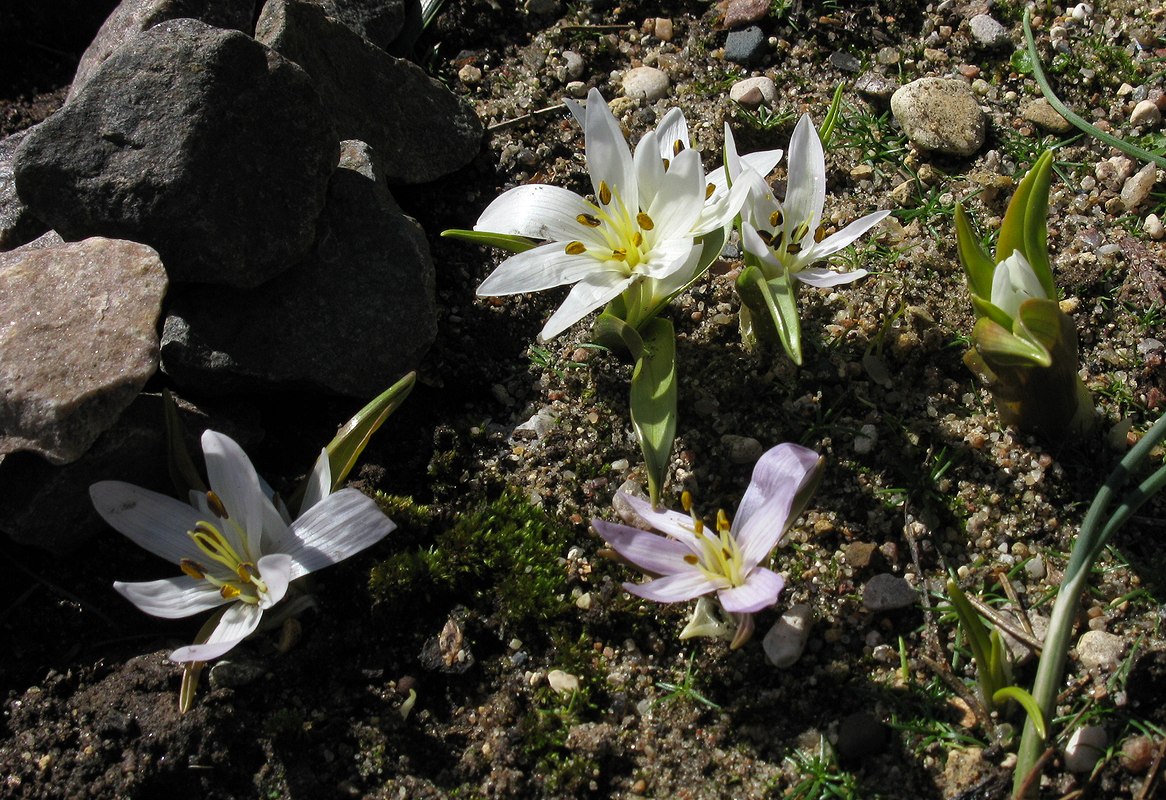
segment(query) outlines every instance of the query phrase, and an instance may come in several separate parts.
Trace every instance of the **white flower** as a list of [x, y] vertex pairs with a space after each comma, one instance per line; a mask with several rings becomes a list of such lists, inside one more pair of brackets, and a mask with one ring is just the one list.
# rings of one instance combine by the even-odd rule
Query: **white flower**
[[584, 127], [587, 162], [596, 200], [595, 204], [561, 187], [537, 184], [515, 187], [487, 206], [474, 229], [546, 240], [545, 244], [506, 259], [477, 289], [478, 296], [495, 296], [537, 291], [566, 284], [575, 284], [565, 301], [545, 324], [540, 337], [549, 340], [635, 284], [646, 279], [669, 281], [669, 286], [695, 269], [702, 247], [695, 239], [730, 222], [744, 201], [744, 190], [706, 209], [706, 201], [715, 188], [707, 182], [698, 152], [674, 143], [687, 141], [683, 116], [667, 115], [659, 128], [643, 136], [633, 157], [615, 119], [598, 91], [591, 89], [586, 110], [574, 109]]
[[170, 657], [177, 662], [205, 661], [221, 656], [257, 629], [264, 612], [283, 598], [292, 580], [340, 561], [376, 543], [396, 527], [368, 497], [351, 488], [327, 495], [328, 479], [317, 466], [299, 518], [289, 524], [268, 497], [250, 461], [233, 439], [209, 430], [201, 437], [211, 491], [204, 495], [193, 492], [191, 505], [124, 482], [107, 481], [94, 484], [89, 491], [97, 511], [110, 525], [149, 551], [180, 566], [183, 576], [139, 583], [114, 582], [115, 589], [145, 612], [159, 617], [180, 618], [230, 603], [207, 642], [178, 649]]
[[1047, 295], [1033, 269], [1022, 253], [1015, 249], [1012, 255], [996, 265], [993, 275], [991, 294], [991, 303], [999, 308], [1010, 317], [1016, 319], [1020, 305], [1025, 301], [1032, 298], [1047, 299]]
[[758, 258], [768, 278], [786, 271], [801, 282], [820, 287], [828, 287], [851, 282], [866, 275], [862, 269], [841, 273], [813, 265], [848, 246], [888, 215], [890, 211], [878, 211], [855, 221], [842, 230], [826, 237], [820, 226], [825, 197], [826, 172], [823, 148], [817, 132], [808, 115], [803, 115], [795, 127], [789, 148], [787, 192], [784, 203], [778, 201], [770, 188], [746, 172], [744, 177], [753, 184], [748, 202], [742, 213], [742, 235], [745, 249]]

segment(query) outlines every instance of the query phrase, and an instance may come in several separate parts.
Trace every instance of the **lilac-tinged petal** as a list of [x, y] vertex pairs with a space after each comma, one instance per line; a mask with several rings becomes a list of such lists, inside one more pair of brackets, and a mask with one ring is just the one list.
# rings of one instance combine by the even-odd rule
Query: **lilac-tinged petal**
[[241, 542], [250, 558], [257, 558], [261, 552], [263, 524], [265, 518], [263, 504], [269, 502], [263, 494], [256, 471], [241, 447], [232, 438], [208, 429], [202, 436], [202, 444], [210, 486], [230, 515], [232, 524], [218, 526], [228, 537], [232, 527], [237, 526], [245, 533], [246, 540]]
[[593, 206], [575, 193], [561, 187], [542, 184], [530, 184], [508, 190], [491, 202], [483, 212], [474, 226], [474, 230], [522, 236], [545, 240], [570, 241], [578, 238], [577, 233], [581, 226], [576, 219], [579, 214], [595, 214]]
[[718, 589], [727, 584], [727, 580], [720, 582], [715, 582], [693, 567], [690, 572], [676, 574], [654, 579], [640, 584], [624, 583], [623, 588], [631, 594], [656, 602], [667, 603], [690, 600]]
[[618, 191], [626, 202], [634, 202], [638, 195], [637, 184], [630, 151], [619, 125], [599, 91], [593, 88], [588, 95], [585, 129], [586, 159], [596, 197], [600, 196], [600, 187], [603, 182], [613, 191]]
[[596, 273], [586, 276], [575, 285], [562, 304], [548, 320], [539, 335], [540, 339], [544, 341], [550, 340], [592, 312], [616, 297], [632, 284], [635, 278], [626, 276], [617, 271], [611, 270]]
[[212, 660], [224, 655], [257, 629], [263, 614], [263, 609], [255, 605], [238, 602], [227, 609], [216, 628], [203, 644], [191, 645], [180, 648], [170, 654], [171, 660], [179, 663]]
[[804, 259], [798, 259], [808, 264], [824, 259], [840, 251], [854, 242], [889, 215], [890, 211], [877, 211], [852, 222], [844, 228], [812, 246], [806, 250]]
[[684, 561], [685, 557], [692, 557], [692, 550], [680, 542], [660, 535], [639, 530], [623, 525], [596, 519], [591, 522], [596, 530], [615, 551], [638, 568], [654, 576], [662, 576], [690, 570], [693, 566]]
[[298, 542], [286, 551], [291, 560], [290, 580], [338, 562], [373, 545], [395, 529], [396, 525], [382, 512], [373, 500], [354, 489], [342, 489], [307, 511], [293, 523], [292, 531]]
[[741, 549], [743, 564], [746, 572], [767, 557], [792, 523], [791, 512], [793, 504], [801, 489], [815, 478], [821, 459], [817, 453], [800, 445], [785, 443], [772, 448], [762, 455], [757, 463], [733, 524], [733, 533]]
[[90, 496], [96, 511], [112, 527], [146, 550], [176, 564], [184, 558], [197, 556], [199, 551], [187, 534], [204, 516], [198, 509], [167, 496], [127, 483], [116, 481], [101, 481], [90, 486]]
[[731, 588], [719, 590], [717, 596], [723, 608], [729, 613], [753, 613], [775, 604], [784, 586], [784, 578], [768, 569], [759, 567], [752, 570], [743, 585]]
[[834, 271], [826, 268], [810, 267], [792, 273], [793, 277], [802, 282], [820, 288], [828, 288], [853, 282], [869, 274], [865, 269], [857, 269], [845, 272]]
[[285, 597], [291, 578], [291, 571], [293, 567], [293, 559], [285, 553], [277, 553], [260, 558], [256, 565], [262, 579], [268, 590], [260, 595], [260, 606], [265, 609], [273, 606]]
[[184, 576], [147, 582], [114, 582], [114, 589], [145, 613], [164, 618], [183, 618], [219, 606], [226, 602], [219, 590], [208, 582]]
[[475, 291], [478, 296], [499, 296], [538, 291], [557, 286], [574, 283], [593, 273], [604, 269], [603, 262], [588, 254], [572, 255], [566, 253], [563, 242], [552, 242], [512, 256], [501, 263], [483, 282]]
[[825, 198], [825, 186], [826, 180], [824, 154], [820, 139], [808, 114], [803, 114], [796, 126], [792, 136], [789, 150], [787, 192], [783, 205], [788, 224], [796, 225], [807, 222], [810, 235], [816, 230], [820, 220]]
[[656, 530], [688, 544], [694, 552], [699, 552], [699, 545], [695, 536], [693, 519], [689, 515], [665, 509], [654, 509], [650, 502], [639, 497], [622, 492], [617, 495], [631, 507], [632, 511]]

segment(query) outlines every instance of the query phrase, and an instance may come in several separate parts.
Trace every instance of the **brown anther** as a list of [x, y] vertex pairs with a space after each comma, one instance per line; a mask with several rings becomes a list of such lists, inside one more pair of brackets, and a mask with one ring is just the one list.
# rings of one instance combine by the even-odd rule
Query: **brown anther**
[[199, 564], [193, 560], [188, 558], [183, 558], [180, 562], [180, 568], [183, 573], [192, 578], [200, 580], [205, 578], [205, 569]]
[[606, 205], [610, 204], [612, 200], [612, 193], [605, 181], [601, 181], [599, 188], [599, 199], [602, 205]]
[[694, 566], [698, 564], [699, 560], [697, 556], [692, 554], [688, 554], [683, 557], [684, 561], [689, 564]]
[[758, 235], [767, 246], [772, 247], [774, 239], [773, 235], [763, 230], [758, 230], [757, 233]]
[[711, 182], [706, 185], [706, 200], [712, 197], [717, 187]]
[[783, 223], [783, 213], [779, 210], [775, 210], [770, 216], [769, 220], [771, 227], [777, 228]]
[[670, 165], [670, 159], [666, 158], [663, 159], [663, 164], [665, 171], [667, 171]]
[[260, 574], [255, 565], [249, 562], [243, 562], [238, 565], [236, 569], [236, 573], [242, 582], [249, 583], [253, 583], [260, 578]]
[[209, 509], [220, 519], [229, 519], [229, 515], [222, 501], [215, 492], [209, 490], [206, 494]]
[[639, 248], [643, 243], [643, 237], [641, 231], [636, 231], [633, 236], [633, 243], [635, 247]]
[[731, 561], [732, 555], [730, 551], [725, 547], [721, 547], [721, 554], [725, 561]]
[[566, 254], [571, 255], [580, 255], [586, 252], [586, 247], [582, 242], [576, 241], [572, 241], [566, 245], [565, 250]]
[[791, 255], [795, 255], [801, 252], [801, 247], [799, 243], [794, 242], [787, 247], [786, 252]]
[[612, 259], [619, 261], [623, 261], [626, 260], [627, 254], [626, 249], [622, 248], [617, 248], [612, 250]]
[[648, 214], [642, 211], [637, 214], [637, 223], [642, 230], [652, 230], [654, 227], [654, 222]]
[[673, 156], [679, 155], [684, 149], [684, 144], [680, 139], [676, 139], [673, 144]]
[[821, 225], [815, 230], [814, 238], [814, 242], [818, 243], [822, 242], [826, 237], [827, 234], [825, 226]]
[[596, 216], [584, 213], [578, 215], [576, 218], [579, 223], [588, 227], [594, 228], [600, 226], [601, 222]]

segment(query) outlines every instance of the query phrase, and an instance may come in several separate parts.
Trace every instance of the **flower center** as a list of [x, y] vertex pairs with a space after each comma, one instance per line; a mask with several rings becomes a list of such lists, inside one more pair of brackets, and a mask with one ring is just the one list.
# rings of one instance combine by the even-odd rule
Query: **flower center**
[[682, 504], [692, 516], [695, 535], [701, 551], [699, 554], [690, 554], [683, 557], [686, 562], [696, 567], [711, 581], [718, 583], [727, 583], [730, 588], [743, 585], [746, 578], [741, 550], [731, 531], [731, 524], [727, 515], [723, 509], [718, 511], [717, 520], [717, 535], [707, 531], [703, 522], [692, 510], [691, 495], [685, 491], [682, 496]]
[[[259, 595], [267, 592], [268, 588], [254, 562], [240, 554], [238, 547], [214, 523], [200, 520], [188, 534], [202, 553], [209, 559], [210, 567], [193, 559], [183, 558], [179, 566], [185, 574], [197, 580], [205, 580], [217, 588], [224, 599], [237, 600], [251, 604], [259, 604]], [[245, 532], [231, 520], [220, 499], [212, 492], [208, 492], [208, 505], [220, 520], [233, 527], [239, 542], [246, 542]]]
[[[592, 205], [593, 213], [578, 214], [576, 221], [588, 231], [583, 238], [588, 241], [574, 240], [565, 245], [565, 253], [572, 255], [581, 255], [585, 253], [604, 262], [614, 261], [622, 264], [624, 273], [630, 276], [639, 264], [646, 261], [651, 248], [652, 237], [650, 233], [655, 227], [655, 223], [647, 213], [639, 210], [633, 215], [624, 203], [617, 190], [613, 191], [606, 183], [601, 181], [597, 199], [599, 205]], [[596, 240], [596, 232], [602, 239], [602, 245]]]

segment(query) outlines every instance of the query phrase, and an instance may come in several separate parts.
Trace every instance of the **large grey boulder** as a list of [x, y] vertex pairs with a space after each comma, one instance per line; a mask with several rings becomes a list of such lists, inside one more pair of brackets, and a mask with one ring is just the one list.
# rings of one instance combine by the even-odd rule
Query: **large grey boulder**
[[969, 156], [975, 154], [983, 144], [985, 136], [985, 116], [970, 86], [963, 80], [929, 77], [915, 80], [895, 91], [891, 99], [892, 114], [912, 143], [923, 149], [958, 156]]
[[434, 273], [425, 237], [416, 222], [402, 213], [384, 185], [363, 142], [346, 142], [332, 181], [316, 247], [310, 257], [262, 288], [231, 293], [191, 286], [175, 298], [165, 324], [162, 347], [163, 369], [177, 384], [210, 394], [290, 388], [311, 388], [369, 399], [416, 366], [436, 336]]
[[68, 240], [98, 235], [142, 241], [157, 249], [172, 279], [255, 287], [303, 257], [311, 245], [339, 144], [308, 76], [299, 67], [240, 33], [211, 27], [191, 19], [164, 22], [129, 40], [104, 61], [75, 98], [33, 131], [17, 152], [14, 168], [17, 191], [33, 213]]
[[17, 195], [13, 173], [13, 163], [16, 150], [26, 137], [31, 129], [26, 129], [0, 140], [0, 251], [12, 249], [35, 239], [47, 230], [47, 226], [33, 215], [28, 207]]
[[157, 327], [167, 286], [166, 273], [156, 253], [146, 245], [95, 237], [81, 242], [42, 247], [26, 246], [0, 255], [0, 454], [29, 450], [58, 465], [78, 459], [129, 405], [157, 369], [158, 345]]
[[413, 63], [388, 55], [324, 13], [320, 6], [298, 0], [268, 0], [256, 25], [256, 39], [303, 67], [310, 75], [342, 139], [357, 139], [367, 142], [380, 157], [389, 181], [422, 184], [454, 171], [470, 162], [480, 150], [483, 127], [473, 111], [452, 93]]
[[388, 52], [392, 52], [396, 42], [410, 23], [415, 23], [420, 33], [421, 8], [419, 0], [309, 0], [324, 9], [327, 15], [342, 23], [371, 43]]
[[76, 96], [87, 83], [100, 65], [119, 47], [133, 37], [165, 21], [182, 18], [192, 18], [216, 27], [238, 30], [246, 34], [252, 33], [255, 8], [254, 0], [123, 0], [104, 22], [93, 41], [83, 54], [65, 102]]

